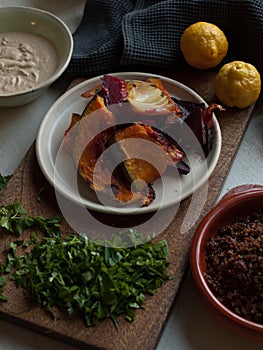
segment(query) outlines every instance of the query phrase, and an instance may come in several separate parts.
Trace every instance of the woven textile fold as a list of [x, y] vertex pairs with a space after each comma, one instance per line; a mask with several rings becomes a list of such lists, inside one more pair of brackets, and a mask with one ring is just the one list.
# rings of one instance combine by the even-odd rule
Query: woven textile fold
[[204, 21], [216, 24], [223, 30], [229, 41], [229, 52], [222, 64], [231, 60], [242, 60], [254, 64], [262, 73], [263, 65], [263, 0], [257, 0], [134, 0], [88, 0], [80, 26], [74, 34], [74, 40], [75, 46], [71, 62], [68, 71], [84, 74], [99, 74], [112, 71], [117, 69], [124, 70], [126, 66], [137, 65], [149, 67], [180, 69], [187, 67], [180, 50], [180, 38], [185, 28], [192, 23], [199, 21]]

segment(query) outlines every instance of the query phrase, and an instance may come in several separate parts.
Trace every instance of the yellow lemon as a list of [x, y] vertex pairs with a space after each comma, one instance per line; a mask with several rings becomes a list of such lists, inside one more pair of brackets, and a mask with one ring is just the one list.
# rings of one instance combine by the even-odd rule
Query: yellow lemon
[[180, 48], [184, 57], [188, 64], [196, 68], [203, 69], [213, 68], [219, 64], [223, 59], [226, 55], [228, 50], [228, 42], [226, 37], [224, 33], [220, 28], [213, 24], [205, 22], [196, 22], [185, 29], [181, 37], [180, 42]]
[[234, 61], [224, 65], [219, 71], [216, 76], [215, 81], [215, 93], [218, 98], [221, 102], [227, 106], [232, 107], [244, 108], [254, 103], [258, 98], [260, 93], [261, 87], [261, 80], [260, 75], [256, 68], [252, 64], [246, 63], [242, 61]]

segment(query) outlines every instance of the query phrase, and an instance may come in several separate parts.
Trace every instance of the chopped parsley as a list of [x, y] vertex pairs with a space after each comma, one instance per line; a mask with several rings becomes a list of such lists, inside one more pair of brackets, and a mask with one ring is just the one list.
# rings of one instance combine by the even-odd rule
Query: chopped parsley
[[[74, 233], [63, 239], [60, 233], [60, 219], [28, 215], [20, 202], [15, 200], [13, 204], [0, 207], [0, 226], [12, 234], [21, 235], [26, 228], [31, 228], [35, 226], [43, 232], [43, 239], [37, 242], [34, 235], [26, 242], [17, 239], [9, 244], [6, 264], [1, 264], [0, 295], [1, 300], [6, 301], [6, 297], [2, 293], [6, 284], [6, 274], [15, 281], [17, 286], [25, 288], [35, 300], [54, 314], [54, 306], [66, 310], [69, 316], [81, 315], [85, 320], [87, 326], [94, 326], [104, 318], [111, 318], [117, 328], [118, 326], [118, 316], [124, 312], [127, 321], [134, 321], [136, 314], [136, 310], [144, 308], [144, 302], [147, 294], [154, 294], [168, 277], [165, 271], [169, 264], [167, 243], [164, 239], [156, 243], [149, 241], [141, 244], [140, 233], [134, 230], [126, 231], [125, 238], [128, 248], [120, 248], [121, 233], [110, 242], [106, 241], [102, 244], [94, 243], [84, 236]], [[22, 246], [24, 248], [30, 246], [31, 250], [19, 255], [18, 248]], [[130, 239], [131, 247], [127, 241], [127, 235]]]

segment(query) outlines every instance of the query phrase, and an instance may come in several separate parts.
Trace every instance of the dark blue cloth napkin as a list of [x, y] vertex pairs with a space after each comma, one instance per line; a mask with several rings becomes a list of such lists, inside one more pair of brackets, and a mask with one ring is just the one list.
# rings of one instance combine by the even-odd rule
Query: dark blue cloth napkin
[[221, 65], [232, 60], [242, 60], [255, 65], [262, 74], [263, 66], [263, 0], [137, 0], [87, 0], [81, 24], [73, 35], [74, 41], [74, 50], [71, 62], [68, 68], [68, 72], [79, 74], [101, 74], [119, 70], [125, 71], [127, 66], [152, 67], [177, 70], [188, 68], [180, 50], [180, 38], [185, 28], [194, 22], [201, 21], [211, 22], [219, 26], [224, 32], [229, 42], [229, 52]]

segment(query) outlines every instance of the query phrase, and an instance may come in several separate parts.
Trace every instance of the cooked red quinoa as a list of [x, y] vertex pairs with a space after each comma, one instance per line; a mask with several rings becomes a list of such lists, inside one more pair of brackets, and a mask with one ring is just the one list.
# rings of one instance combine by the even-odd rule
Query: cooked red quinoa
[[238, 218], [228, 225], [220, 229], [217, 234], [210, 238], [206, 244], [206, 254], [207, 272], [204, 276], [214, 295], [230, 310], [242, 317], [259, 324], [263, 324], [263, 212], [260, 211], [243, 218]]

